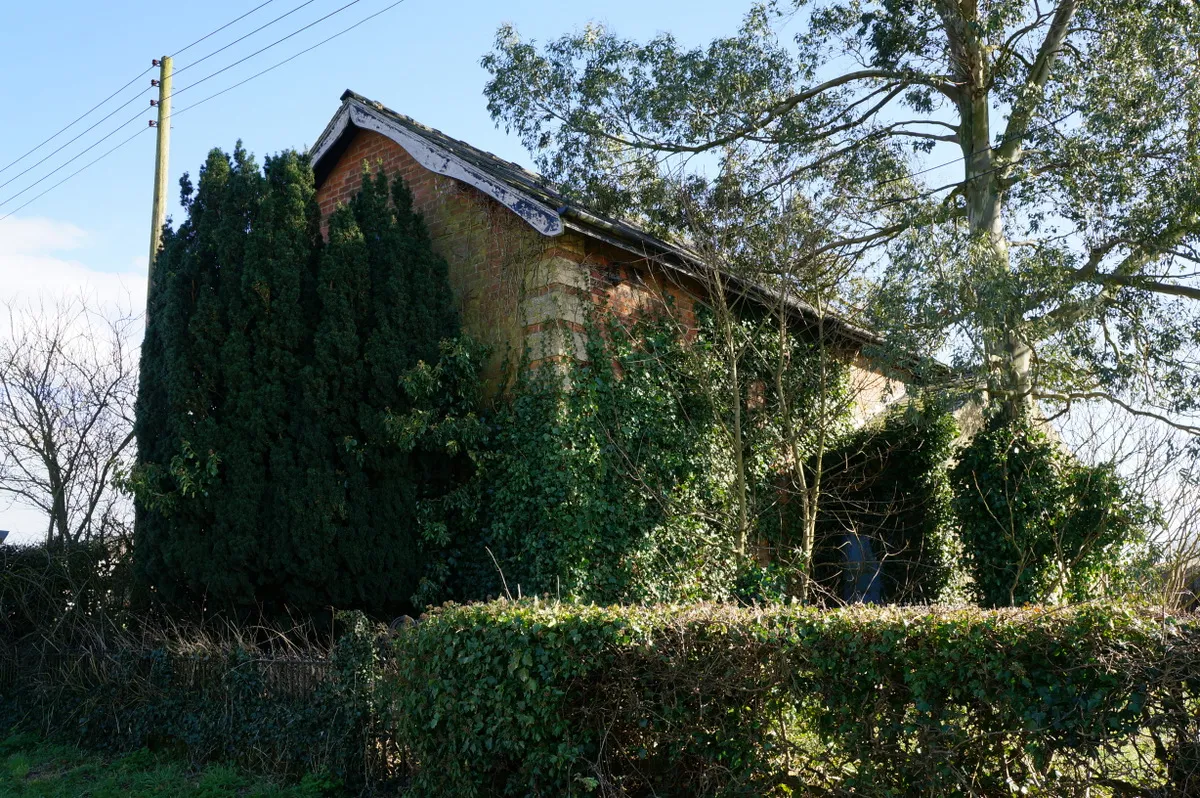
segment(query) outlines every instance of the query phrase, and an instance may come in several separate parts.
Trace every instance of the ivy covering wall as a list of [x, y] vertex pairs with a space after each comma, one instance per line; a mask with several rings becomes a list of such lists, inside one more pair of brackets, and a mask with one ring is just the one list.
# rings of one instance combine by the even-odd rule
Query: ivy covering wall
[[[431, 401], [393, 423], [410, 443], [423, 440], [468, 452], [474, 472], [459, 490], [424, 504], [423, 533], [431, 564], [417, 603], [537, 594], [605, 603], [786, 599], [795, 587], [796, 550], [793, 453], [812, 479], [818, 423], [827, 424], [826, 458], [838, 465], [828, 495], [842, 498], [841, 513], [822, 514], [826, 563], [843, 556], [833, 527], [854, 522], [887, 542], [889, 598], [934, 599], [947, 579], [949, 523], [945, 475], [954, 422], [930, 410], [918, 425], [906, 414], [851, 436], [846, 365], [793, 330], [781, 339], [771, 319], [739, 319], [733, 332], [743, 343], [736, 384], [722, 352], [713, 315], [701, 313], [698, 330], [682, 330], [668, 309], [631, 320], [596, 307], [587, 334], [587, 360], [517, 368], [517, 382], [491, 406], [476, 413], [468, 406], [442, 407], [437, 403], [463, 394], [474, 359], [462, 344], [445, 348], [442, 364], [421, 371], [422, 394]], [[853, 509], [864, 490], [878, 495], [902, 489], [902, 513]], [[750, 548], [739, 548], [738, 449], [745, 478]], [[831, 411], [822, 419], [812, 412], [822, 392]], [[741, 436], [732, 435], [735, 409], [742, 413]], [[777, 385], [787, 390], [787, 402], [779, 402]]]
[[873, 558], [859, 567], [871, 569], [879, 600], [888, 603], [930, 603], [942, 598], [961, 566], [949, 475], [958, 429], [952, 414], [936, 402], [907, 402], [842, 438], [826, 458], [819, 524], [820, 535], [817, 570], [825, 595], [846, 599], [846, 585], [855, 564], [848, 561], [848, 548], [869, 549]]

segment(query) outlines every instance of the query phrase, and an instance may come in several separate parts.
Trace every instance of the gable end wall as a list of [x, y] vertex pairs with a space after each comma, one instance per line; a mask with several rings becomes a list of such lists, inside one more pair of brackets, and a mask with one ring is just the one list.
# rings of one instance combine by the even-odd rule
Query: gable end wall
[[[340, 204], [347, 203], [361, 188], [364, 163], [374, 172], [381, 167], [390, 179], [400, 175], [412, 191], [414, 207], [424, 217], [435, 251], [448, 261], [450, 281], [467, 333], [491, 346], [494, 353], [484, 375], [500, 383], [502, 366], [527, 348], [534, 363], [586, 358], [584, 324], [588, 303], [609, 308], [627, 319], [670, 301], [672, 312], [686, 329], [694, 329], [696, 304], [703, 291], [698, 283], [655, 266], [652, 261], [572, 231], [552, 238], [539, 234], [508, 209], [474, 187], [424, 168], [393, 140], [377, 132], [359, 129], [316, 193], [325, 220]], [[861, 423], [881, 411], [888, 402], [903, 393], [903, 384], [883, 376], [861, 357], [853, 357], [850, 374], [856, 395], [856, 422]]]

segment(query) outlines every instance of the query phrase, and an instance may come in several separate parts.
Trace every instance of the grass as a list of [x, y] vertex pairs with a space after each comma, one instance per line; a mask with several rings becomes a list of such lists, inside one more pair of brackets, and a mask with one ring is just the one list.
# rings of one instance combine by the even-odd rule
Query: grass
[[247, 774], [235, 768], [212, 764], [197, 769], [176, 758], [143, 750], [124, 755], [107, 757], [72, 746], [50, 743], [31, 735], [19, 734], [0, 741], [0, 795], [44, 798], [139, 798], [153, 796], [169, 796], [183, 798], [223, 798], [228, 795], [243, 798], [315, 798], [336, 794], [318, 780], [308, 776], [299, 783], [285, 784]]

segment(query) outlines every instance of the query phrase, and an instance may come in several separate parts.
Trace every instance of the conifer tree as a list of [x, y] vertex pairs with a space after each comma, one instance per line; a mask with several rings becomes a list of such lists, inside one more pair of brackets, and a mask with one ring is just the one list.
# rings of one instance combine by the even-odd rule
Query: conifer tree
[[181, 190], [188, 220], [166, 235], [158, 260], [144, 349], [137, 432], [139, 442], [137, 559], [142, 581], [170, 604], [216, 609], [317, 610], [330, 606], [384, 610], [407, 606], [421, 569], [414, 517], [417, 499], [438, 486], [436, 455], [403, 451], [390, 440], [385, 418], [407, 404], [400, 377], [421, 360], [436, 360], [440, 339], [457, 335], [458, 323], [445, 270], [402, 183], [390, 189], [384, 175], [365, 180], [362, 194], [329, 218], [329, 245], [322, 241], [313, 174], [306, 159], [290, 151], [268, 159], [262, 171], [239, 145], [232, 155], [210, 152], [195, 191], [185, 175]]

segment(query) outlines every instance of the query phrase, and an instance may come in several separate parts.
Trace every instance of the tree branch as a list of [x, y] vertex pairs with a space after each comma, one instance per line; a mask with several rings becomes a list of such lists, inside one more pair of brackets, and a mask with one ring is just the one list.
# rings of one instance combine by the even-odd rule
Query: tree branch
[[1011, 163], [1018, 155], [1028, 128], [1043, 92], [1056, 58], [1069, 32], [1071, 21], [1078, 7], [1078, 0], [1060, 0], [1049, 29], [1027, 78], [1025, 89], [1014, 108], [1003, 137], [1004, 142], [998, 150], [997, 157], [1003, 163]]
[[1137, 275], [1125, 275], [1117, 273], [1099, 273], [1095, 272], [1087, 273], [1082, 269], [1071, 272], [1078, 280], [1103, 285], [1107, 287], [1128, 287], [1147, 291], [1158, 294], [1176, 296], [1200, 301], [1200, 288], [1164, 282]]
[[1083, 391], [1066, 393], [1044, 392], [1035, 392], [1033, 397], [1039, 400], [1065, 402], [1095, 400], [1106, 401], [1119, 407], [1130, 414], [1159, 421], [1173, 428], [1195, 436], [1200, 436], [1200, 427], [1173, 420], [1157, 412], [1136, 407], [1123, 400], [1103, 391]]
[[758, 119], [734, 129], [726, 134], [699, 144], [691, 145], [650, 140], [639, 142], [601, 130], [588, 131], [627, 147], [639, 149], [650, 149], [677, 154], [697, 154], [729, 144], [760, 130], [789, 113], [801, 104], [836, 88], [859, 81], [879, 79], [896, 81], [901, 88], [907, 85], [926, 85], [954, 99], [955, 87], [939, 78], [883, 69], [866, 69], [840, 75], [811, 88], [792, 95], [761, 112]]

